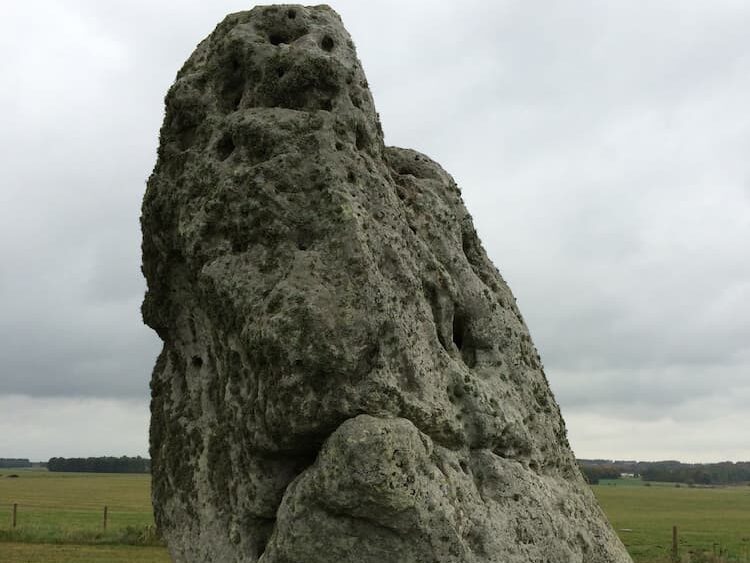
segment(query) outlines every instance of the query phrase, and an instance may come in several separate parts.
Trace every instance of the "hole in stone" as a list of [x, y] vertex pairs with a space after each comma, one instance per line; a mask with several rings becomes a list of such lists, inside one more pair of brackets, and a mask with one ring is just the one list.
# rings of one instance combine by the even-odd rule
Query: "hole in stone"
[[287, 11], [287, 18], [290, 19], [295, 19], [296, 17], [296, 11], [291, 9]]
[[456, 348], [460, 352], [462, 361], [470, 368], [474, 368], [477, 362], [475, 345], [471, 341], [470, 335], [467, 329], [467, 321], [463, 314], [457, 311], [454, 315], [453, 322], [453, 333], [452, 338]]
[[286, 41], [284, 37], [278, 34], [271, 34], [269, 37], [269, 42], [273, 45], [278, 45], [282, 43], [286, 43]]
[[334, 42], [332, 38], [331, 37], [326, 35], [322, 40], [321, 45], [322, 49], [328, 52], [332, 50], [334, 46]]
[[353, 171], [350, 170], [347, 175], [347, 179], [350, 183], [354, 183], [356, 181], [356, 177]]
[[198, 368], [202, 367], [203, 363], [202, 357], [198, 356], [193, 356], [191, 360], [192, 365], [197, 368]]
[[454, 315], [453, 324], [453, 333], [452, 338], [456, 347], [460, 352], [463, 348], [464, 342], [465, 321], [462, 315], [458, 313]]
[[339, 151], [343, 150], [343, 145], [342, 143], [337, 141], [335, 144], [335, 147], [337, 151]]
[[423, 290], [426, 298], [431, 308], [434, 323], [437, 337], [444, 350], [450, 354], [451, 350], [447, 333], [447, 327], [443, 327], [442, 316], [442, 308], [437, 289], [432, 283], [425, 283], [423, 286]]
[[332, 100], [330, 99], [326, 99], [321, 102], [321, 109], [325, 110], [326, 111], [332, 111], [333, 107]]
[[234, 151], [235, 147], [233, 140], [230, 134], [224, 134], [217, 144], [216, 148], [219, 159], [222, 161], [226, 160], [232, 153]]
[[472, 246], [471, 242], [472, 242], [468, 237], [464, 236], [462, 236], [462, 250], [465, 256], [466, 256], [468, 260], [471, 253], [472, 255]]
[[229, 59], [222, 63], [223, 74], [220, 92], [220, 100], [224, 111], [228, 112], [237, 110], [241, 102], [244, 92], [245, 87], [244, 56], [241, 51], [232, 52], [228, 55]]
[[464, 460], [460, 460], [459, 464], [463, 472], [468, 474], [469, 473], [469, 469], [467, 464]]
[[284, 76], [285, 72], [286, 72], [284, 68], [280, 67], [277, 67], [276, 72], [277, 76], [280, 78]]
[[308, 250], [315, 239], [312, 232], [308, 229], [304, 227], [301, 227], [297, 229], [294, 237], [295, 243], [298, 249], [302, 251]]

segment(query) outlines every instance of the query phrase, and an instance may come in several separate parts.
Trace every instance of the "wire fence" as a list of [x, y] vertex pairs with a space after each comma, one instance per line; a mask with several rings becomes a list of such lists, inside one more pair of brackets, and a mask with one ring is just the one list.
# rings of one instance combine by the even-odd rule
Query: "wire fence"
[[107, 504], [84, 502], [69, 507], [37, 502], [28, 503], [2, 502], [0, 506], [0, 540], [18, 541], [36, 543], [101, 543], [149, 546], [164, 545], [154, 525], [151, 512], [116, 509]]
[[110, 505], [97, 503], [81, 504], [71, 507], [39, 503], [1, 503], [0, 510], [9, 514], [10, 528], [16, 528], [24, 515], [34, 522], [41, 520], [50, 521], [55, 520], [55, 515], [59, 516], [58, 520], [62, 524], [66, 523], [65, 518], [72, 514], [82, 515], [88, 522], [97, 518], [104, 530], [114, 514], [127, 524], [136, 521], [143, 521], [147, 523], [153, 523], [149, 512], [117, 509], [113, 510]]

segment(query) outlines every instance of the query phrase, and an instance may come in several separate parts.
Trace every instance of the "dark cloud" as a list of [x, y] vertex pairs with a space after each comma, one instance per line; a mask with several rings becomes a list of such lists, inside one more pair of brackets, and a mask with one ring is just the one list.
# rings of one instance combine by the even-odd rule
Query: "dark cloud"
[[[335, 3], [357, 44], [390, 144], [415, 148], [437, 159], [457, 179], [487, 250], [515, 292], [570, 427], [572, 444], [583, 455], [689, 457], [703, 451], [717, 458], [750, 456], [729, 439], [714, 447], [707, 442], [716, 434], [740, 439], [734, 430], [750, 423], [744, 407], [750, 397], [750, 187], [750, 122], [745, 97], [750, 88], [750, 7], [729, 0], [714, 2], [549, 3], [493, 2], [438, 3], [355, 0]], [[140, 272], [138, 215], [145, 182], [153, 165], [165, 93], [186, 56], [226, 13], [248, 8], [244, 2], [47, 1], [9, 6], [0, 24], [3, 125], [0, 135], [4, 161], [0, 203], [0, 400], [26, 408], [41, 404], [50, 413], [64, 405], [145, 404], [158, 338], [141, 324], [138, 308], [145, 288]], [[693, 430], [668, 446], [659, 436], [681, 424]], [[54, 441], [40, 426], [27, 432], [42, 444]], [[142, 428], [135, 426], [127, 439], [146, 444]]]

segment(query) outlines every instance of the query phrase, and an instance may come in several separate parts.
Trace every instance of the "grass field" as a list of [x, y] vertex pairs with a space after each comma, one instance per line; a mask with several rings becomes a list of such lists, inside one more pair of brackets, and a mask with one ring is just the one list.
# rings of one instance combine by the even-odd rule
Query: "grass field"
[[[0, 470], [0, 563], [30, 561], [46, 562], [91, 561], [112, 562], [121, 561], [166, 562], [170, 560], [165, 549], [153, 535], [153, 519], [150, 501], [150, 476], [141, 474], [50, 473], [42, 470]], [[12, 506], [17, 503], [17, 527], [12, 529]], [[107, 531], [103, 531], [103, 512], [105, 504], [108, 509]], [[8, 475], [19, 475], [15, 479]]]
[[34, 544], [30, 543], [0, 542], [0, 563], [167, 563], [171, 561], [164, 548], [148, 547], [138, 547], [123, 545]]
[[680, 556], [685, 560], [701, 560], [700, 554], [720, 555], [727, 561], [750, 562], [750, 487], [745, 486], [714, 488], [692, 488], [663, 483], [646, 486], [637, 479], [608, 482], [592, 487], [597, 498], [636, 563], [656, 561], [666, 561], [671, 553], [672, 539], [672, 526], [677, 526], [678, 530]]
[[[170, 561], [166, 550], [152, 535], [153, 520], [149, 496], [150, 480], [149, 475], [58, 473], [30, 470], [0, 470], [0, 563], [126, 563], [166, 563]], [[681, 561], [726, 561], [750, 563], [750, 487], [704, 488], [676, 487], [672, 484], [655, 484], [646, 487], [638, 478], [608, 482], [592, 487], [595, 494], [636, 563], [653, 563], [670, 561], [672, 525], [678, 526]], [[12, 503], [18, 503], [17, 528], [11, 529]], [[103, 506], [108, 505], [108, 526], [106, 532], [102, 530]], [[15, 473], [19, 478], [8, 478]]]

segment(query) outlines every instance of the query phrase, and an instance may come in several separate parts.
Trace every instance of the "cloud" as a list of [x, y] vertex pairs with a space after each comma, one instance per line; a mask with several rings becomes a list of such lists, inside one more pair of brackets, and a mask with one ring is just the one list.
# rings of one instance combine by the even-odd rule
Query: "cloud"
[[[697, 421], [706, 421], [723, 412], [733, 411], [740, 412], [745, 410], [746, 400], [750, 395], [750, 372], [746, 362], [735, 362], [726, 364], [692, 365], [688, 364], [641, 368], [636, 367], [599, 369], [549, 370], [549, 379], [557, 398], [566, 410], [596, 414], [603, 416], [614, 415], [624, 418], [629, 416], [638, 421], [651, 420], [664, 416], [665, 412], [673, 413]], [[704, 406], [692, 408], [699, 404]]]
[[[750, 164], [750, 122], [745, 97], [750, 88], [750, 48], [746, 40], [750, 7], [738, 1], [697, 2], [570, 3], [466, 2], [459, 4], [356, 0], [334, 3], [355, 40], [390, 144], [415, 148], [437, 159], [457, 179], [485, 246], [516, 295], [570, 427], [574, 447], [592, 457], [682, 457], [709, 451], [714, 458], [750, 456], [735, 426], [743, 422], [750, 370]], [[140, 271], [139, 205], [154, 161], [164, 95], [185, 58], [227, 13], [248, 8], [243, 2], [109, 2], [48, 0], [10, 5], [0, 23], [1, 73], [0, 104], [7, 109], [0, 137], [5, 156], [0, 202], [0, 402], [51, 413], [32, 430], [27, 424], [20, 429], [39, 452], [55, 443], [54, 410], [74, 419], [70, 404], [96, 415], [106, 407], [122, 411], [135, 404], [144, 413], [150, 371], [161, 343], [140, 321], [139, 306], [145, 287]], [[118, 432], [122, 449], [145, 438], [141, 422]], [[689, 430], [679, 442], [666, 437], [677, 427]], [[71, 451], [102, 442], [88, 437]]]
[[742, 412], [718, 413], [708, 421], [679, 418], [666, 414], [656, 419], [640, 420], [631, 417], [625, 418], [578, 412], [573, 411], [566, 417], [569, 439], [577, 457], [587, 459], [609, 459], [645, 461], [675, 459], [688, 463], [708, 463], [720, 461], [739, 461], [748, 459], [748, 451], [745, 445], [745, 429], [750, 422], [750, 417]]
[[130, 400], [49, 397], [38, 398], [21, 395], [0, 395], [0, 433], [3, 437], [2, 457], [14, 457], [27, 458], [33, 461], [45, 461], [54, 456], [71, 457], [138, 455], [145, 457], [149, 454], [147, 438], [149, 411], [142, 401]]

